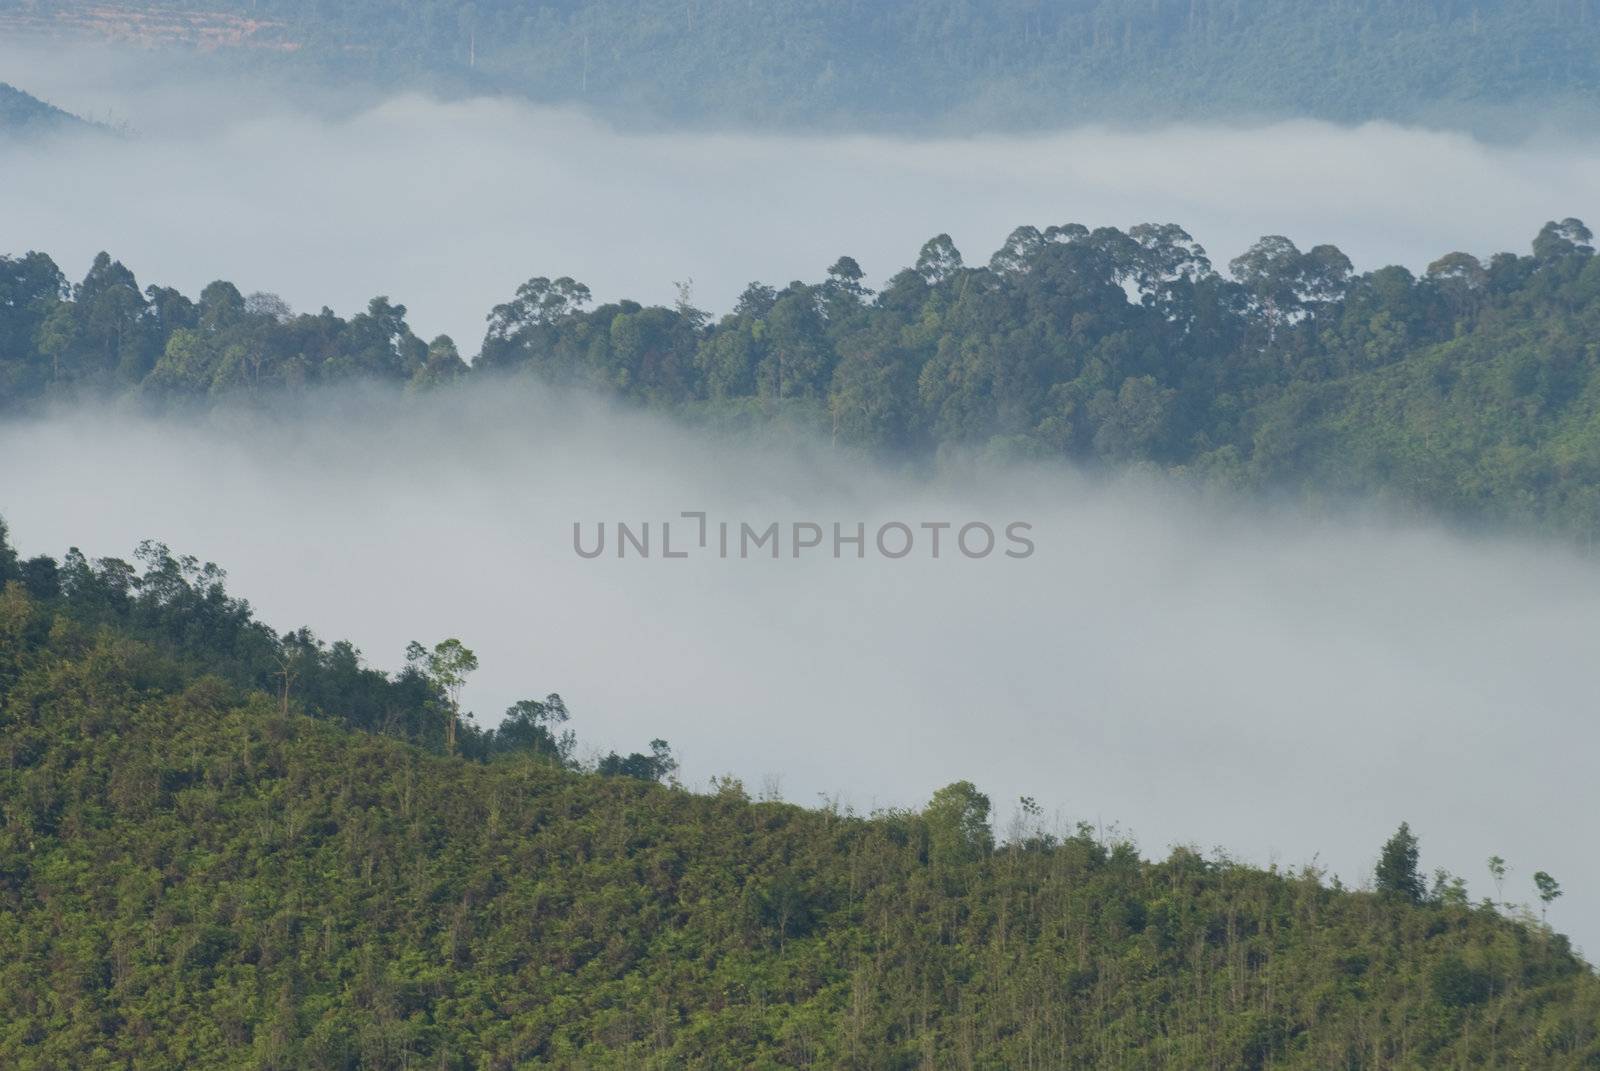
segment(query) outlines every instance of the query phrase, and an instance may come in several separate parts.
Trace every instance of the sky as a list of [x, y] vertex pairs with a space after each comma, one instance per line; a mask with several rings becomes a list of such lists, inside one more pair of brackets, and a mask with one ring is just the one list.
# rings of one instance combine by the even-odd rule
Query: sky
[[[936, 787], [965, 777], [993, 796], [1001, 829], [1024, 793], [1060, 820], [1121, 828], [1154, 856], [1181, 842], [1263, 864], [1329, 866], [1351, 885], [1366, 880], [1380, 843], [1405, 819], [1423, 838], [1423, 862], [1467, 876], [1475, 897], [1490, 893], [1483, 860], [1497, 852], [1513, 863], [1510, 891], [1531, 900], [1530, 873], [1545, 868], [1568, 886], [1552, 918], [1590, 948], [1600, 947], [1600, 867], [1574, 817], [1599, 811], [1591, 647], [1600, 611], [1600, 566], [1549, 545], [1462, 535], [1357, 511], [1308, 519], [1288, 509], [1208, 502], [1153, 482], [1097, 481], [1057, 468], [968, 471], [915, 481], [808, 442], [727, 442], [534, 386], [463, 389], [426, 402], [398, 396], [320, 404], [298, 419], [219, 415], [196, 425], [84, 410], [0, 427], [0, 457], [28, 459], [0, 475], [0, 505], [23, 552], [127, 556], [147, 536], [220, 564], [269, 623], [353, 639], [380, 668], [399, 669], [406, 642], [459, 636], [482, 660], [464, 702], [487, 725], [516, 699], [562, 693], [586, 748], [634, 750], [658, 735], [672, 742], [692, 787], [724, 773], [802, 804], [833, 797], [858, 810], [922, 804]], [[924, 537], [923, 523], [951, 523], [937, 560], [924, 538], [899, 560], [877, 553], [872, 533], [895, 520]], [[994, 553], [971, 559], [951, 549], [954, 531], [976, 521], [1001, 534]], [[730, 557], [698, 549], [691, 510], [733, 525]], [[780, 558], [737, 555], [739, 524], [758, 530], [781, 524]], [[617, 521], [653, 525], [652, 557], [615, 556]], [[867, 526], [867, 557], [832, 557], [831, 524]], [[795, 521], [818, 523], [828, 535], [822, 550], [793, 557], [787, 533]], [[599, 522], [610, 525], [607, 553], [591, 561], [574, 552], [573, 523], [591, 550]], [[1026, 522], [1032, 555], [1005, 557], [1005, 526]], [[689, 558], [662, 558], [660, 522], [673, 523], [672, 544]]]
[[854, 255], [876, 284], [910, 264], [927, 238], [949, 232], [971, 263], [984, 263], [1016, 225], [1180, 223], [1223, 265], [1264, 234], [1285, 234], [1304, 246], [1334, 242], [1363, 269], [1400, 262], [1419, 272], [1444, 252], [1525, 251], [1545, 220], [1599, 214], [1600, 142], [1550, 136], [1490, 147], [1462, 134], [1378, 124], [1352, 128], [1310, 122], [1139, 130], [1076, 129], [1036, 136], [924, 140], [733, 133], [622, 132], [580, 114], [501, 99], [440, 100], [186, 81], [134, 54], [87, 52], [74, 61], [0, 44], [0, 75], [61, 106], [128, 125], [124, 140], [70, 139], [0, 149], [0, 253], [43, 249], [77, 280], [102, 248], [125, 262], [144, 284], [174, 285], [193, 295], [216, 277], [282, 296], [297, 311], [355, 313], [378, 293], [407, 305], [413, 329], [425, 338], [449, 332], [466, 354], [477, 352], [487, 312], [530, 277], [569, 275], [590, 286], [598, 300], [672, 301], [684, 281], [701, 307], [724, 313], [748, 282], [817, 281], [840, 254]]
[[[1002, 827], [1022, 794], [1060, 820], [1120, 828], [1153, 856], [1180, 842], [1266, 864], [1327, 866], [1357, 885], [1401, 819], [1421, 834], [1425, 867], [1448, 866], [1486, 896], [1489, 854], [1511, 861], [1508, 895], [1531, 901], [1530, 873], [1548, 869], [1569, 888], [1550, 918], [1593, 952], [1600, 944], [1600, 866], [1573, 817], [1600, 811], [1590, 648], [1600, 616], [1600, 567], [1543, 543], [1469, 536], [1354, 509], [1307, 518], [1287, 509], [1208, 503], [1154, 483], [1093, 481], [1065, 469], [1003, 469], [916, 482], [811, 442], [719, 443], [642, 416], [531, 388], [501, 393], [464, 389], [428, 405], [397, 398], [331, 399], [290, 422], [220, 415], [200, 424], [152, 423], [126, 413], [77, 411], [1, 425], [0, 507], [24, 552], [127, 556], [147, 536], [222, 564], [270, 623], [353, 639], [379, 667], [398, 668], [406, 641], [460, 636], [483, 661], [465, 697], [484, 724], [517, 698], [561, 692], [587, 747], [637, 749], [657, 735], [671, 740], [692, 786], [724, 772], [803, 804], [827, 796], [859, 809], [919, 805], [940, 785], [965, 777], [992, 795]], [[0, 44], [0, 76], [61, 106], [128, 124], [129, 135], [0, 145], [0, 253], [45, 249], [76, 279], [103, 247], [151, 282], [197, 291], [214, 277], [348, 315], [377, 293], [407, 304], [419, 335], [447, 332], [475, 352], [486, 312], [530, 276], [572, 274], [605, 299], [671, 300], [687, 280], [699, 305], [722, 312], [749, 280], [817, 279], [839, 254], [852, 254], [880, 282], [941, 231], [981, 263], [1016, 224], [1180, 222], [1223, 263], [1263, 233], [1339, 245], [1363, 268], [1396, 261], [1419, 270], [1444, 251], [1522, 250], [1547, 218], [1599, 216], [1600, 142], [1544, 137], [1491, 147], [1443, 130], [1294, 123], [916, 141], [739, 133], [620, 132], [582, 115], [502, 100], [283, 93], [189, 81], [122, 54], [44, 55]], [[672, 520], [697, 509], [737, 524], [1030, 523], [1032, 556], [844, 558], [591, 560], [572, 552], [572, 525]]]

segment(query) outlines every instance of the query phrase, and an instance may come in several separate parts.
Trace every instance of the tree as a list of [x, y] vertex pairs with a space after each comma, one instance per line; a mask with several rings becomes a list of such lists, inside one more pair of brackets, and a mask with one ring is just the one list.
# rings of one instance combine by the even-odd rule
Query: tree
[[1418, 839], [1410, 831], [1408, 823], [1402, 822], [1397, 831], [1384, 845], [1376, 869], [1376, 886], [1380, 894], [1401, 898], [1417, 904], [1424, 898], [1425, 886], [1418, 869], [1419, 855]]
[[1427, 281], [1437, 289], [1455, 315], [1470, 311], [1475, 305], [1488, 278], [1488, 272], [1476, 257], [1462, 252], [1451, 252], [1429, 264], [1426, 273]]
[[199, 311], [196, 305], [175, 288], [159, 286], [152, 284], [145, 289], [147, 304], [145, 317], [158, 342], [164, 346], [166, 340], [176, 329], [197, 327], [199, 323]]
[[1156, 453], [1168, 422], [1177, 391], [1162, 388], [1151, 376], [1126, 378], [1115, 395], [1108, 390], [1100, 392], [1092, 399], [1088, 414], [1096, 425], [1093, 441], [1097, 454], [1112, 461], [1129, 461]]
[[427, 346], [411, 332], [405, 321], [406, 305], [391, 303], [385, 295], [370, 299], [366, 311], [351, 318], [346, 327], [343, 351], [336, 365], [336, 371], [348, 377], [366, 377], [391, 381], [409, 379], [427, 359]]
[[666, 741], [658, 738], [650, 742], [650, 755], [635, 752], [624, 757], [613, 751], [601, 758], [596, 767], [596, 773], [605, 776], [623, 776], [645, 781], [658, 782], [668, 778], [678, 769], [678, 762], [672, 755], [670, 747]]
[[201, 292], [197, 309], [199, 327], [207, 333], [217, 333], [231, 329], [245, 317], [247, 310], [246, 299], [232, 282], [217, 280], [207, 285]]
[[469, 367], [461, 358], [454, 342], [448, 335], [439, 335], [429, 344], [424, 362], [416, 371], [408, 382], [407, 389], [412, 391], [439, 386], [456, 380], [469, 373]]
[[279, 668], [276, 675], [280, 681], [280, 716], [287, 721], [289, 714], [289, 706], [291, 690], [299, 675], [299, 665], [303, 647], [295, 642], [292, 636], [285, 638], [274, 657], [275, 661]]
[[841, 256], [828, 270], [828, 280], [822, 284], [820, 289], [827, 317], [831, 320], [841, 320], [860, 308], [873, 291], [863, 285], [864, 273], [857, 261], [849, 256]]
[[1430, 902], [1450, 906], [1467, 906], [1469, 899], [1465, 879], [1451, 875], [1449, 871], [1443, 868], [1437, 868], [1434, 873], [1434, 883], [1429, 895]]
[[766, 317], [765, 346], [768, 354], [757, 372], [763, 384], [774, 398], [798, 397], [815, 398], [822, 394], [832, 373], [835, 356], [826, 333], [827, 327], [818, 308], [818, 295], [813, 288], [795, 281], [781, 294]]
[[10, 580], [21, 578], [18, 557], [15, 551], [8, 542], [8, 530], [4, 519], [0, 516], [0, 590], [4, 589], [5, 584]]
[[1481, 287], [1486, 280], [1486, 271], [1479, 259], [1471, 254], [1457, 251], [1446, 254], [1429, 264], [1426, 270], [1427, 277], [1436, 280], [1448, 280], [1457, 281], [1469, 288]]
[[320, 644], [309, 628], [303, 627], [278, 637], [272, 657], [278, 669], [272, 676], [278, 680], [280, 716], [286, 720], [290, 712], [290, 701], [297, 683], [309, 674], [314, 677], [319, 668]]
[[527, 699], [519, 701], [507, 709], [505, 717], [493, 735], [495, 750], [526, 752], [552, 759], [560, 766], [569, 766], [576, 739], [571, 730], [558, 730], [568, 721], [570, 716], [560, 695], [552, 693], [543, 701]]
[[878, 449], [892, 448], [905, 442], [916, 403], [916, 384], [906, 363], [892, 349], [868, 346], [860, 351], [844, 352], [835, 368], [828, 396], [834, 442], [839, 442], [841, 435], [851, 443]]
[[674, 280], [673, 285], [677, 295], [674, 305], [674, 311], [697, 331], [703, 328], [710, 319], [710, 315], [694, 304], [694, 281], [692, 276], [682, 280]]
[[1307, 304], [1326, 304], [1338, 301], [1344, 295], [1354, 269], [1348, 257], [1334, 245], [1324, 244], [1313, 247], [1303, 257], [1299, 265], [1298, 285], [1300, 299]]
[[925, 243], [919, 253], [915, 269], [929, 286], [937, 285], [949, 278], [963, 267], [962, 256], [948, 234], [940, 234]]
[[1507, 865], [1505, 860], [1497, 854], [1489, 857], [1487, 865], [1496, 889], [1496, 901], [1503, 899], [1503, 883], [1507, 870]]
[[1283, 235], [1269, 235], [1261, 238], [1244, 253], [1231, 260], [1228, 265], [1231, 275], [1270, 311], [1293, 305], [1296, 299], [1295, 285], [1298, 266], [1303, 255], [1295, 243]]
[[1593, 233], [1581, 220], [1569, 217], [1559, 222], [1547, 222], [1533, 242], [1533, 254], [1536, 261], [1547, 262], [1561, 259], [1575, 254], [1590, 255], [1594, 254]]
[[456, 638], [448, 638], [435, 645], [430, 651], [414, 640], [408, 645], [406, 656], [407, 664], [424, 676], [443, 696], [445, 707], [446, 749], [451, 753], [455, 751], [457, 722], [459, 718], [459, 696], [468, 674], [477, 670], [479, 665], [477, 657]]
[[86, 278], [74, 288], [73, 303], [85, 339], [93, 344], [93, 351], [81, 354], [83, 365], [78, 371], [89, 374], [120, 369], [129, 381], [138, 381], [147, 371], [139, 354], [139, 324], [146, 302], [133, 274], [119, 261], [112, 261], [106, 252], [101, 252], [96, 257]]
[[5, 517], [0, 517], [0, 591], [5, 591], [6, 583], [15, 580], [22, 580], [22, 565], [11, 545], [5, 525]]
[[1210, 273], [1212, 269], [1210, 260], [1204, 248], [1185, 230], [1177, 224], [1158, 224], [1144, 223], [1133, 226], [1127, 234], [1140, 248], [1139, 262], [1141, 290], [1153, 290], [1157, 284], [1183, 278], [1193, 278]]
[[1269, 336], [1302, 311], [1339, 301], [1348, 286], [1353, 267], [1347, 256], [1332, 245], [1319, 245], [1304, 253], [1288, 238], [1278, 235], [1264, 236], [1244, 253], [1229, 262], [1230, 273], [1255, 299], [1269, 324]]
[[1558, 882], [1551, 875], [1541, 870], [1532, 875], [1542, 905], [1541, 914], [1542, 919], [1546, 916], [1549, 905], [1563, 894]]
[[990, 799], [970, 782], [964, 780], [947, 785], [934, 793], [923, 813], [928, 830], [929, 859], [933, 862], [957, 864], [987, 855], [993, 849], [993, 834], [989, 824]]
[[1013, 230], [1002, 247], [992, 255], [989, 264], [990, 270], [996, 273], [1020, 273], [1026, 271], [1031, 258], [1045, 243], [1045, 239], [1036, 226], [1024, 225]]
[[[40, 329], [53, 310], [66, 307], [62, 301], [70, 293], [65, 277], [55, 263], [43, 253], [32, 252], [18, 258], [0, 255], [0, 404], [8, 393], [35, 395], [43, 387], [45, 349], [35, 344]], [[9, 363], [12, 367], [8, 376], [6, 367]]]
[[735, 304], [733, 316], [740, 319], [759, 319], [765, 317], [770, 311], [777, 299], [777, 292], [774, 287], [758, 282], [750, 282], [742, 292]]
[[513, 301], [495, 306], [488, 316], [488, 341], [502, 343], [514, 340], [532, 328], [551, 325], [573, 315], [591, 300], [591, 293], [588, 287], [565, 275], [553, 281], [540, 275], [519, 286]]

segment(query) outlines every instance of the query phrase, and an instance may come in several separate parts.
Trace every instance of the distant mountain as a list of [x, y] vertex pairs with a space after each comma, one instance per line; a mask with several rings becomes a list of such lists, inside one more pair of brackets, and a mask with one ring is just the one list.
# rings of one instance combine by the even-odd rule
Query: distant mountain
[[0, 135], [11, 133], [37, 133], [73, 127], [86, 127], [90, 125], [78, 117], [45, 102], [7, 83], [0, 82]]
[[145, 43], [182, 42], [238, 55], [311, 57], [363, 74], [451, 76], [549, 101], [582, 102], [640, 118], [801, 123], [1027, 125], [1092, 120], [1308, 116], [1340, 121], [1432, 119], [1537, 123], [1554, 111], [1600, 116], [1600, 9], [1590, 0], [1278, 0], [1272, 3], [1196, 0], [751, 0], [411, 0], [330, 4], [317, 0], [218, 0], [201, 13], [136, 2], [64, 0], [44, 12], [0, 14], [0, 23]]

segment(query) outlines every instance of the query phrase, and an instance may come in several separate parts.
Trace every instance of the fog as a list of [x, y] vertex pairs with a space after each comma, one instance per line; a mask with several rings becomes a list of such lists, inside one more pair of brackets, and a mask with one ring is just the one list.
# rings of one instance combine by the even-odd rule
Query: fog
[[[1060, 469], [1008, 469], [913, 481], [815, 444], [720, 442], [579, 398], [478, 386], [426, 399], [324, 400], [296, 420], [217, 416], [197, 425], [83, 411], [0, 427], [0, 506], [22, 551], [126, 556], [146, 536], [221, 564], [269, 623], [354, 639], [377, 666], [398, 668], [406, 641], [460, 636], [482, 659], [465, 700], [486, 725], [515, 698], [561, 692], [585, 747], [634, 749], [661, 735], [679, 752], [687, 785], [732, 772], [751, 789], [814, 805], [823, 793], [857, 809], [920, 805], [937, 786], [967, 777], [993, 796], [1002, 832], [1020, 794], [1034, 795], [1055, 820], [1119, 825], [1150, 855], [1187, 842], [1259, 863], [1328, 865], [1352, 885], [1367, 879], [1379, 845], [1403, 818], [1422, 835], [1423, 863], [1466, 875], [1476, 898], [1492, 893], [1482, 860], [1498, 851], [1514, 866], [1506, 894], [1532, 901], [1531, 872], [1546, 868], [1570, 890], [1550, 918], [1591, 950], [1600, 946], [1600, 869], [1578, 817], [1598, 809], [1592, 643], [1600, 616], [1600, 567], [1547, 545], [1477, 537], [1371, 517], [1309, 522], [1288, 511], [1206, 502], [1151, 481], [1096, 482]], [[744, 559], [698, 550], [681, 512], [700, 510], [716, 522], [867, 524], [867, 558], [821, 552]], [[872, 531], [891, 521], [1031, 523], [1032, 556], [967, 558], [950, 547], [888, 561], [871, 546]], [[642, 558], [578, 557], [571, 525], [668, 520], [687, 559]]]
[[[593, 402], [478, 387], [432, 399], [324, 400], [294, 422], [220, 416], [193, 426], [87, 410], [0, 426], [0, 506], [24, 552], [126, 556], [146, 536], [220, 563], [270, 623], [354, 639], [377, 665], [396, 669], [406, 641], [460, 636], [483, 660], [467, 700], [485, 724], [515, 698], [561, 691], [588, 748], [638, 748], [655, 735], [671, 740], [692, 786], [725, 772], [804, 804], [824, 795], [859, 809], [919, 805], [938, 785], [968, 777], [993, 796], [1002, 828], [1022, 793], [1036, 797], [1056, 821], [1119, 825], [1153, 855], [1187, 842], [1264, 864], [1322, 863], [1357, 885], [1400, 819], [1422, 834], [1424, 863], [1466, 875], [1476, 898], [1491, 893], [1482, 860], [1498, 851], [1513, 864], [1506, 895], [1531, 901], [1531, 872], [1546, 868], [1569, 889], [1550, 919], [1592, 951], [1600, 942], [1600, 865], [1571, 819], [1599, 808], [1592, 669], [1600, 568], [1552, 547], [1361, 516], [1312, 522], [1289, 511], [1210, 504], [1150, 482], [1098, 483], [1056, 468], [973, 473], [918, 483], [814, 444], [723, 444]], [[74, 279], [106, 248], [149, 282], [196, 291], [215, 277], [349, 315], [378, 293], [406, 303], [418, 334], [450, 333], [474, 351], [486, 311], [531, 275], [575, 275], [603, 299], [671, 300], [688, 279], [698, 305], [724, 311], [748, 280], [816, 279], [839, 254], [852, 254], [880, 282], [942, 231], [979, 263], [1020, 223], [1179, 221], [1223, 263], [1265, 232], [1340, 245], [1363, 269], [1394, 261], [1419, 269], [1445, 251], [1523, 250], [1545, 219], [1596, 214], [1600, 142], [1545, 137], [1492, 147], [1446, 131], [1298, 123], [935, 140], [622, 131], [579, 114], [497, 99], [388, 98], [309, 85], [223, 84], [134, 53], [39, 51], [0, 45], [0, 76], [63, 107], [126, 124], [129, 132], [0, 144], [0, 253], [48, 250]], [[737, 524], [1032, 523], [1032, 557], [844, 557], [734, 559], [581, 559], [572, 548], [572, 523], [675, 521], [688, 509]]]
[[602, 299], [673, 300], [675, 281], [692, 281], [695, 302], [725, 312], [748, 281], [816, 280], [841, 253], [856, 256], [875, 283], [912, 262], [927, 237], [948, 231], [972, 263], [983, 263], [1017, 224], [1179, 222], [1223, 264], [1264, 233], [1284, 233], [1304, 245], [1333, 241], [1365, 269], [1396, 261], [1418, 270], [1446, 251], [1525, 250], [1543, 221], [1594, 212], [1600, 181], [1600, 142], [1547, 137], [1491, 147], [1461, 134], [1380, 125], [1346, 128], [1312, 122], [1121, 131], [1083, 128], [1049, 135], [909, 141], [879, 138], [620, 131], [583, 115], [500, 99], [441, 100], [255, 81], [223, 83], [176, 66], [166, 54], [0, 48], [0, 75], [66, 108], [127, 124], [126, 138], [74, 137], [0, 147], [0, 252], [47, 250], [76, 279], [101, 248], [126, 262], [144, 283], [175, 285], [192, 294], [216, 277], [279, 294], [298, 310], [358, 311], [376, 293], [407, 304], [419, 335], [449, 332], [469, 354], [481, 340], [485, 313], [531, 275], [573, 275]]

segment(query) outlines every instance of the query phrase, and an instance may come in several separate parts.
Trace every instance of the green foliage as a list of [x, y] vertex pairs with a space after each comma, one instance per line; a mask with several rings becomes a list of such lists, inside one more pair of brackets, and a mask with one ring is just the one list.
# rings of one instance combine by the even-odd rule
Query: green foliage
[[662, 781], [672, 776], [679, 767], [666, 740], [655, 739], [650, 742], [650, 752], [647, 754], [636, 752], [623, 757], [614, 751], [601, 758], [596, 767], [596, 772], [602, 775], [628, 777], [651, 783]]
[[281, 23], [274, 35], [295, 46], [291, 55], [319, 57], [344, 70], [359, 64], [376, 73], [443, 73], [543, 100], [606, 107], [636, 122], [661, 119], [876, 123], [901, 127], [920, 120], [988, 127], [1090, 120], [1292, 115], [1342, 120], [1431, 118], [1471, 109], [1520, 109], [1524, 118], [1547, 115], [1562, 100], [1591, 106], [1600, 81], [1600, 21], [1588, 0], [1530, 3], [1501, 0], [1281, 0], [1268, 4], [1218, 0], [876, 0], [850, 3], [809, 0], [570, 0], [532, 5], [505, 0], [409, 0], [404, 4], [322, 3], [311, 0], [219, 0], [211, 6]]
[[21, 572], [19, 559], [14, 549], [9, 542], [9, 532], [4, 519], [0, 517], [0, 590], [3, 590], [7, 582], [21, 579]]
[[[461, 717], [459, 689], [477, 658], [457, 640], [445, 640], [429, 651], [413, 643], [406, 670], [394, 677], [365, 665], [360, 652], [346, 640], [327, 644], [305, 627], [279, 635], [255, 617], [249, 603], [227, 594], [224, 570], [189, 556], [174, 556], [165, 545], [148, 540], [136, 550], [136, 564], [112, 557], [91, 561], [74, 548], [60, 561], [44, 556], [18, 562], [0, 517], [0, 590], [14, 590], [14, 598], [36, 609], [35, 620], [53, 622], [49, 636], [75, 643], [110, 631], [148, 649], [167, 677], [209, 676], [237, 689], [273, 695], [282, 718], [294, 711], [354, 728], [396, 737], [435, 752], [456, 749], [471, 759], [532, 758], [564, 768], [574, 768], [575, 737], [564, 726], [570, 716], [559, 694], [513, 704], [500, 727], [484, 731], [467, 722], [451, 725]], [[675, 768], [665, 741], [656, 740], [647, 759], [665, 777]]]
[[1496, 854], [1490, 856], [1487, 862], [1487, 867], [1496, 890], [1496, 901], [1503, 897], [1503, 884], [1508, 868], [1506, 860], [1502, 857]]
[[993, 835], [989, 824], [990, 799], [968, 781], [959, 781], [936, 791], [923, 813], [928, 832], [928, 853], [930, 861], [941, 864], [961, 864], [986, 855], [993, 850]]
[[1423, 899], [1425, 888], [1419, 869], [1419, 843], [1406, 822], [1402, 822], [1397, 831], [1384, 845], [1376, 869], [1376, 887], [1379, 893], [1417, 903]]
[[572, 757], [576, 742], [572, 730], [559, 728], [571, 719], [561, 695], [552, 693], [543, 700], [520, 700], [507, 709], [501, 722], [490, 734], [489, 752], [513, 752], [537, 755], [563, 767], [574, 766]]
[[1557, 881], [1546, 872], [1538, 870], [1532, 877], [1541, 902], [1546, 907], [1563, 894]]
[[446, 751], [455, 751], [460, 709], [460, 694], [468, 675], [480, 668], [476, 654], [455, 638], [449, 638], [437, 643], [430, 651], [414, 640], [409, 644], [406, 653], [407, 664], [424, 677], [443, 697], [446, 743]]
[[1431, 986], [1436, 997], [1443, 1006], [1459, 1008], [1482, 1003], [1492, 994], [1494, 980], [1491, 972], [1470, 966], [1462, 956], [1449, 955], [1436, 962], [1431, 972]]
[[1354, 276], [1348, 258], [1329, 245], [1302, 251], [1281, 235], [1263, 238], [1219, 275], [1205, 251], [1177, 225], [1019, 227], [985, 267], [971, 267], [943, 234], [874, 296], [854, 261], [840, 257], [821, 283], [750, 284], [732, 311], [714, 322], [685, 299], [669, 309], [624, 301], [589, 308], [589, 291], [569, 278], [533, 278], [492, 312], [479, 355], [468, 369], [447, 337], [425, 346], [405, 324], [405, 307], [378, 297], [348, 322], [330, 313], [292, 315], [277, 299], [213, 282], [194, 303], [167, 287], [140, 288], [129, 270], [103, 253], [69, 293], [61, 272], [41, 253], [0, 260], [0, 410], [22, 411], [53, 399], [104, 394], [133, 396], [154, 407], [206, 406], [226, 397], [282, 405], [317, 385], [374, 380], [422, 391], [466, 378], [525, 373], [716, 424], [805, 428], [839, 445], [925, 465], [964, 456], [1066, 459], [1083, 466], [1149, 466], [1202, 483], [1331, 501], [1364, 496], [1396, 507], [1592, 538], [1600, 529], [1600, 278], [1600, 266], [1583, 223], [1568, 218], [1543, 227], [1529, 256], [1447, 254], [1419, 277], [1397, 266]]
[[584, 776], [548, 759], [564, 710], [556, 697], [513, 707], [518, 729], [541, 745], [480, 763], [351, 726], [358, 718], [282, 716], [276, 695], [242, 682], [229, 650], [249, 622], [182, 560], [152, 548], [145, 571], [69, 561], [64, 596], [41, 601], [13, 582], [0, 598], [0, 1065], [25, 1071], [83, 1066], [288, 1069], [750, 1067], [906, 1068], [1593, 1066], [1600, 1057], [1600, 980], [1551, 933], [1458, 902], [1419, 904], [1324, 886], [1315, 871], [1283, 874], [1205, 860], [1185, 848], [1156, 863], [1082, 830], [1064, 837], [1029, 825], [999, 848], [987, 830], [988, 800], [967, 782], [942, 788], [921, 814], [894, 812], [866, 818], [749, 799], [733, 780], [708, 797], [625, 777]]

